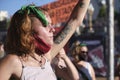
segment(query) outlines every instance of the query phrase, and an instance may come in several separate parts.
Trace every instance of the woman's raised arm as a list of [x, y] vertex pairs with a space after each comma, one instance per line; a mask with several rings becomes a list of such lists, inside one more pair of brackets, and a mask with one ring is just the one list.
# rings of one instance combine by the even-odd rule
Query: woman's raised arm
[[69, 19], [66, 24], [63, 30], [59, 33], [55, 39], [53, 47], [51, 49], [51, 54], [52, 60], [54, 58], [62, 47], [64, 47], [64, 46], [68, 41], [73, 34], [75, 32], [76, 28], [80, 26], [83, 20], [87, 10], [90, 0], [79, 0], [75, 7], [74, 8]]

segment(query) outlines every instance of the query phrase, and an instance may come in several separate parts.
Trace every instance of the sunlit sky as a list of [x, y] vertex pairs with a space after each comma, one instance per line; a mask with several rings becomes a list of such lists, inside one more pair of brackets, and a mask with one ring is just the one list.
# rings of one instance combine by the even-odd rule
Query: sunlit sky
[[37, 6], [39, 6], [52, 2], [57, 0], [0, 0], [0, 11], [8, 11], [8, 15], [10, 16], [14, 14], [17, 10], [21, 8], [21, 6], [31, 4], [33, 3]]

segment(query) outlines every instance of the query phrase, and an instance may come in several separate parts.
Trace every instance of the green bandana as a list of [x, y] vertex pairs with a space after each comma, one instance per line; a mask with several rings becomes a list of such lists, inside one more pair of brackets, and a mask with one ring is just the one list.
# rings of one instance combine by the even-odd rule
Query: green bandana
[[23, 6], [19, 11], [19, 13], [24, 14], [24, 13], [27, 9], [28, 13], [28, 14], [32, 13], [36, 15], [36, 17], [40, 19], [41, 20], [43, 24], [45, 24], [46, 27], [48, 24], [47, 20], [46, 20], [45, 16], [42, 11], [41, 11], [34, 6], [32, 5], [28, 5], [30, 6]]
[[79, 46], [82, 46], [80, 47], [85, 46], [87, 45], [84, 43], [80, 43]]

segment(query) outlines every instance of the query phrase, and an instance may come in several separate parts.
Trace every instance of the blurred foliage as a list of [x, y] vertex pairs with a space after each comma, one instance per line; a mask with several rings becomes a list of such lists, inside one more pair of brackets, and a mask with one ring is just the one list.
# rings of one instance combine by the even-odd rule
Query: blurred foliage
[[[100, 9], [98, 16], [98, 18], [102, 18], [105, 19], [106, 17], [107, 12], [106, 7], [104, 4]], [[120, 31], [120, 12], [114, 11], [114, 18], [117, 22], [118, 28]]]
[[100, 9], [98, 16], [99, 18], [107, 16], [106, 15], [106, 6], [102, 6]]

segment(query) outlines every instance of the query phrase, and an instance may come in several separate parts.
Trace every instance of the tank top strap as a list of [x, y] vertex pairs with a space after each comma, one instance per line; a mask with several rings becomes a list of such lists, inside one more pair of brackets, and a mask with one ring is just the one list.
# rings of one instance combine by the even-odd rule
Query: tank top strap
[[25, 67], [21, 58], [19, 57], [18, 57], [21, 63], [22, 67], [21, 75], [20, 76], [20, 80], [21, 80], [21, 79], [23, 72], [23, 68]]
[[48, 62], [49, 61], [46, 56], [43, 55], [43, 57], [45, 60], [45, 62]]
[[22, 68], [24, 68], [25, 67], [21, 58], [19, 56], [20, 63], [21, 61]]
[[90, 74], [91, 75], [92, 74], [91, 69], [90, 63], [87, 63], [87, 67]]

